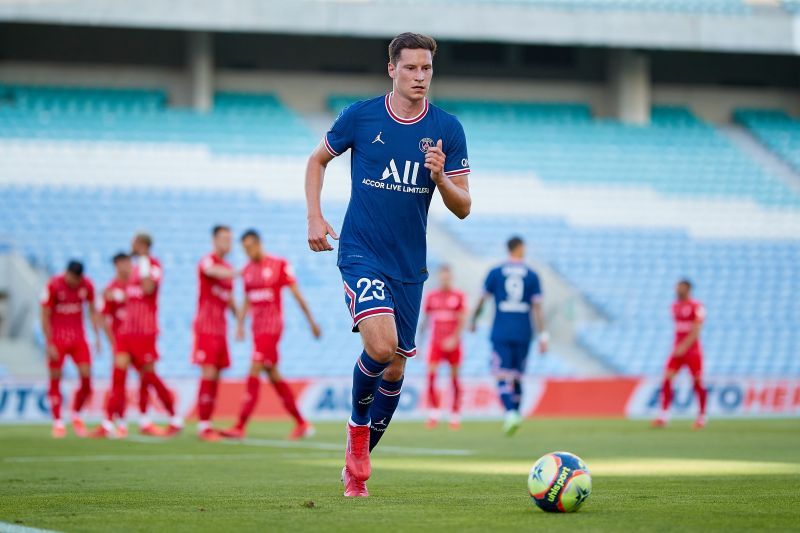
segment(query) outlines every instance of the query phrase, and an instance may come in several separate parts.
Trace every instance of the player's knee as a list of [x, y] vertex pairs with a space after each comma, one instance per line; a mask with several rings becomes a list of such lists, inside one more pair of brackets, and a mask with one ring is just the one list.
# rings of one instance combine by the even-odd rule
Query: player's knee
[[395, 360], [390, 366], [386, 368], [383, 375], [383, 379], [390, 382], [394, 382], [398, 381], [402, 379], [404, 375], [405, 361], [398, 358], [398, 360]]
[[370, 357], [381, 363], [386, 363], [391, 361], [395, 356], [398, 346], [397, 342], [391, 339], [382, 339], [380, 340], [371, 342], [365, 348]]

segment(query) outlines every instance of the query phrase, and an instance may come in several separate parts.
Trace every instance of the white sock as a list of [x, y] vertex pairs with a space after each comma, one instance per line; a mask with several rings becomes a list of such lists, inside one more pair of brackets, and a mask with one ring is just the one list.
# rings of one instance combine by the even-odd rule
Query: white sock
[[63, 427], [64, 425], [63, 421], [59, 418], [60, 419], [54, 419], [53, 424], [54, 426], [59, 427]]
[[103, 420], [101, 424], [104, 429], [109, 432], [113, 432], [114, 430], [114, 426], [111, 420], [106, 419], [104, 420]]
[[176, 415], [172, 417], [169, 424], [175, 427], [182, 428], [183, 426], [183, 419], [178, 415]]
[[143, 415], [140, 417], [139, 426], [142, 427], [147, 427], [153, 424], [152, 423], [152, 422], [147, 415]]
[[[360, 424], [358, 424], [353, 421], [351, 417], [348, 422], [348, 424], [351, 426], [356, 427], [363, 426]], [[371, 420], [364, 424], [363, 425], [364, 426], [370, 426], [371, 424]]]
[[439, 409], [432, 409], [430, 412], [430, 419], [434, 421], [439, 421], [441, 417], [441, 413]]
[[206, 430], [210, 429], [211, 425], [209, 421], [199, 421], [197, 425], [198, 432], [202, 432]]

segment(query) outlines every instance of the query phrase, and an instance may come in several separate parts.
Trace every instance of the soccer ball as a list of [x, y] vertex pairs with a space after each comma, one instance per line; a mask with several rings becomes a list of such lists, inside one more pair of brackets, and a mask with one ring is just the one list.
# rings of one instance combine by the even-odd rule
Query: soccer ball
[[528, 488], [531, 498], [540, 509], [549, 512], [574, 512], [578, 510], [590, 495], [592, 487], [591, 475], [585, 462], [575, 455], [567, 452], [552, 452], [538, 459], [531, 470], [528, 479]]

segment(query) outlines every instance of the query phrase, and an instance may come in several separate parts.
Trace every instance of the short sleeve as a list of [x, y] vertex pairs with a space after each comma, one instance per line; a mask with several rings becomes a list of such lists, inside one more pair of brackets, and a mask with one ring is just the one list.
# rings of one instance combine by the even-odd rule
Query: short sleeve
[[460, 293], [459, 295], [457, 307], [456, 306], [456, 311], [460, 312], [466, 309], [466, 296], [464, 293]]
[[290, 263], [287, 261], [285, 261], [282, 266], [281, 279], [281, 286], [288, 286], [296, 283], [296, 278], [294, 270]]
[[484, 282], [484, 292], [490, 295], [494, 295], [494, 288], [495, 270], [491, 270], [487, 276]]
[[352, 147], [354, 138], [355, 126], [356, 104], [351, 104], [342, 111], [334, 122], [330, 129], [325, 135], [323, 139], [324, 144], [328, 152], [335, 157], [340, 155]]
[[531, 301], [536, 302], [542, 300], [542, 294], [541, 285], [539, 277], [535, 272], [531, 272], [531, 286], [532, 284], [531, 293]]
[[214, 261], [211, 256], [206, 256], [200, 261], [199, 268], [200, 271], [204, 276], [210, 268], [214, 266]]
[[446, 157], [445, 164], [445, 175], [452, 178], [458, 176], [466, 175], [470, 173], [466, 139], [463, 127], [457, 119], [453, 118], [447, 143], [443, 148]]

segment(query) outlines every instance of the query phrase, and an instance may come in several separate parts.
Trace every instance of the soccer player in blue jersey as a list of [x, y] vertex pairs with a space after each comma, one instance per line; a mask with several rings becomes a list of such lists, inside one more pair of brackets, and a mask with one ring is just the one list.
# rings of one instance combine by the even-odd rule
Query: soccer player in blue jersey
[[545, 328], [541, 302], [542, 294], [538, 275], [524, 263], [525, 251], [524, 241], [519, 237], [513, 237], [507, 243], [509, 256], [507, 260], [490, 271], [484, 283], [484, 293], [478, 303], [472, 318], [471, 330], [475, 331], [477, 322], [487, 298], [493, 298], [495, 303], [495, 314], [490, 338], [493, 346], [492, 368], [497, 381], [500, 398], [506, 412], [504, 430], [507, 435], [512, 436], [521, 424], [522, 416], [519, 411], [522, 395], [522, 382], [530, 345], [534, 336], [534, 324], [541, 355], [548, 350], [549, 335]]
[[[346, 496], [369, 496], [365, 483], [371, 475], [370, 453], [388, 427], [399, 401], [406, 359], [416, 356], [415, 338], [424, 282], [427, 278], [426, 257], [427, 214], [434, 192], [438, 190], [446, 207], [462, 220], [470, 213], [471, 201], [468, 185], [469, 166], [466, 142], [462, 126], [455, 117], [430, 104], [426, 96], [431, 83], [436, 42], [428, 36], [404, 32], [389, 43], [388, 76], [393, 80], [390, 94], [352, 104], [343, 110], [308, 161], [305, 183], [308, 214], [308, 244], [314, 252], [334, 250], [326, 236], [339, 240], [338, 264], [344, 284], [345, 302], [353, 319], [352, 330], [360, 333], [364, 348], [356, 361], [353, 377], [351, 417], [347, 425], [345, 464], [342, 474]], [[326, 164], [349, 149], [351, 153], [351, 197], [339, 239], [321, 209], [321, 191]]]

